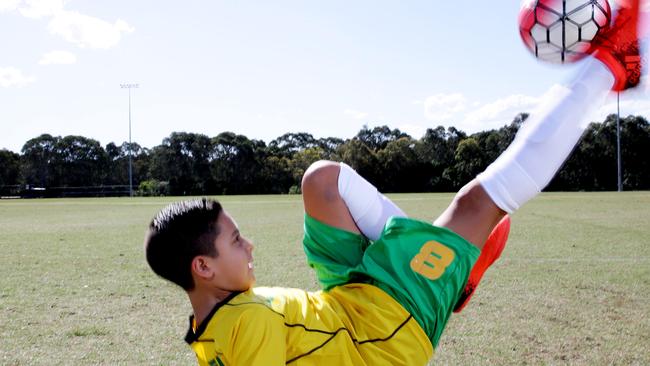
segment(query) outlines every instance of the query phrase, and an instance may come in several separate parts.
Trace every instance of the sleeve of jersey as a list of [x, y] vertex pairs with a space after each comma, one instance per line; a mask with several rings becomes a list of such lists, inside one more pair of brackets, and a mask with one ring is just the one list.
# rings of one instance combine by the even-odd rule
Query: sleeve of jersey
[[285, 365], [286, 357], [286, 332], [283, 316], [263, 306], [256, 307], [249, 309], [242, 314], [236, 326], [235, 325], [228, 349], [227, 358], [232, 365]]

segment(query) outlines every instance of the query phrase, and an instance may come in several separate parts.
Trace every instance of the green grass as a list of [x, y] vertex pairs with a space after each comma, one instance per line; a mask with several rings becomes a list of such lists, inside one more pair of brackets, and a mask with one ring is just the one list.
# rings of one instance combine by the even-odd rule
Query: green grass
[[[439, 364], [650, 364], [650, 192], [617, 193], [545, 193], [514, 215], [511, 238], [501, 260], [486, 275], [474, 299], [461, 315], [452, 316], [433, 362]], [[143, 257], [142, 238], [149, 219], [171, 199], [122, 199], [0, 200], [0, 365], [70, 364], [183, 365], [196, 363], [192, 353], [183, 340], [191, 308], [184, 293], [151, 274]], [[305, 263], [301, 242], [303, 213], [300, 196], [232, 196], [220, 198], [227, 210], [236, 218], [243, 233], [254, 241], [258, 284], [317, 289], [315, 277]], [[450, 194], [406, 194], [390, 196], [412, 216], [431, 221], [450, 202]]]

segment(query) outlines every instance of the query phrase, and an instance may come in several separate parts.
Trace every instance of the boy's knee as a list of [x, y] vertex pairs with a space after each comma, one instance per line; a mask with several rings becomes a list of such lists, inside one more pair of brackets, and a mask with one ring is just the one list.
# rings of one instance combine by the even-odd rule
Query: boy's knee
[[458, 192], [449, 206], [433, 224], [439, 226], [448, 228], [461, 236], [479, 248], [481, 248], [493, 228], [506, 213], [496, 206], [489, 196], [477, 180], [474, 180], [465, 186]]
[[477, 181], [473, 181], [463, 187], [458, 191], [453, 200], [453, 204], [459, 209], [467, 212], [471, 212], [481, 208], [485, 203], [485, 196], [482, 188]]
[[303, 194], [308, 193], [326, 192], [334, 187], [338, 190], [338, 176], [340, 169], [339, 163], [326, 160], [321, 160], [311, 164], [304, 174], [302, 180], [301, 187]]

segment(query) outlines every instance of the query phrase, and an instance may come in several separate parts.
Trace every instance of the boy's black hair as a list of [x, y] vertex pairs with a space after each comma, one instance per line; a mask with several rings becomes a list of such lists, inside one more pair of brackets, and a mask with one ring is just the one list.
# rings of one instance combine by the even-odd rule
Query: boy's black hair
[[147, 262], [155, 273], [187, 290], [192, 290], [195, 286], [191, 272], [191, 262], [197, 255], [206, 255], [214, 257], [218, 255], [214, 243], [219, 231], [217, 220], [222, 210], [220, 203], [214, 200], [203, 198], [198, 199], [172, 203], [158, 213], [151, 221], [145, 240], [145, 250]]

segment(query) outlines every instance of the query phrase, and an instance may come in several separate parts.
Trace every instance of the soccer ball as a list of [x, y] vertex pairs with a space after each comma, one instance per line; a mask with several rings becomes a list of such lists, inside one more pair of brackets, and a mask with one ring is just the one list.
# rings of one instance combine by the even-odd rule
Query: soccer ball
[[600, 33], [605, 32], [609, 27], [611, 19], [611, 9], [607, 0], [526, 0], [522, 5], [519, 16], [520, 34], [526, 46], [538, 59], [554, 63], [570, 63], [580, 60], [588, 54], [592, 40]]

